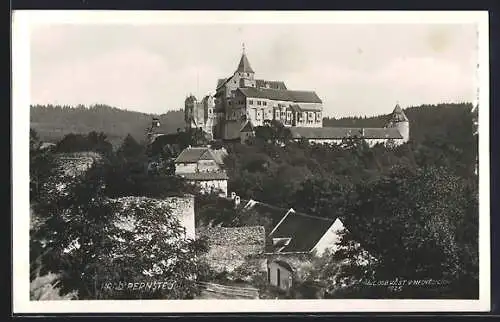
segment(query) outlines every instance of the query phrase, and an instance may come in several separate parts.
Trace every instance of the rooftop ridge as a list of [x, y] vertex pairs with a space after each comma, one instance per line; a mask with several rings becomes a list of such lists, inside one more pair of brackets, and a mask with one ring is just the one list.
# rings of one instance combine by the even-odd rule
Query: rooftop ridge
[[256, 204], [260, 204], [276, 210], [281, 210], [285, 211], [285, 214], [291, 212], [289, 213], [293, 213], [295, 215], [304, 216], [302, 217], [307, 217], [315, 219], [319, 219], [321, 220], [334, 222], [336, 220], [334, 219], [328, 218], [311, 215], [301, 212], [297, 212], [295, 209], [291, 208], [288, 209], [272, 205], [262, 202], [254, 200]]

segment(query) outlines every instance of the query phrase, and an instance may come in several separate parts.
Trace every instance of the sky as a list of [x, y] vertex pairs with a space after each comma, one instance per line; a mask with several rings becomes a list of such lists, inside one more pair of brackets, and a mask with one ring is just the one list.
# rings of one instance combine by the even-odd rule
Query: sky
[[241, 57], [242, 42], [257, 79], [283, 80], [289, 89], [315, 91], [324, 103], [324, 115], [334, 117], [389, 114], [398, 102], [402, 107], [447, 102], [473, 102], [476, 95], [477, 38], [475, 24], [198, 24], [133, 25], [129, 24], [33, 24], [30, 31], [31, 104], [46, 104], [89, 105], [99, 103], [136, 111], [159, 114], [183, 108], [185, 97], [191, 93], [200, 99], [205, 95], [214, 93], [217, 79], [228, 77], [234, 73]]

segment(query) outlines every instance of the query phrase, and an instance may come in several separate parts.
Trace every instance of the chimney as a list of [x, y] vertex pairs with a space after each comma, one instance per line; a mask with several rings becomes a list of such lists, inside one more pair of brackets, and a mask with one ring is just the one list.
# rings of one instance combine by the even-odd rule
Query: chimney
[[240, 204], [240, 197], [238, 196], [237, 195], [234, 199], [234, 206], [235, 208], [239, 206]]
[[231, 199], [234, 200], [237, 196], [235, 192], [231, 192]]

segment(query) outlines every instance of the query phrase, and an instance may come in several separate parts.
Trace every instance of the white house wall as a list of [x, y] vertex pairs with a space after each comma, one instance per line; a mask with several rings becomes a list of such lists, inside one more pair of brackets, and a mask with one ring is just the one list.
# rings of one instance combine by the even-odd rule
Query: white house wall
[[220, 168], [218, 164], [213, 160], [199, 160], [198, 163], [198, 171], [201, 172], [214, 172], [220, 170]]
[[275, 262], [271, 262], [268, 267], [269, 269], [269, 278], [270, 284], [274, 286], [278, 286], [278, 280], [277, 271], [279, 268], [280, 272], [280, 288], [286, 290], [292, 287], [292, 272]]
[[313, 249], [318, 256], [322, 256], [327, 249], [332, 249], [330, 250], [335, 251], [338, 249], [338, 245], [341, 240], [341, 232], [345, 229], [343, 224], [338, 217], [332, 225], [318, 242]]
[[176, 165], [176, 169], [175, 174], [195, 173], [197, 168], [197, 163], [177, 163]]

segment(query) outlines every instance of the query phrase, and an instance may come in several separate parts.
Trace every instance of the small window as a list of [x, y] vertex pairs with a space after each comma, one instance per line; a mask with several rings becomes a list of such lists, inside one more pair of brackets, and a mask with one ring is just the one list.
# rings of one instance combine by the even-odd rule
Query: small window
[[253, 100], [248, 100], [249, 105], [252, 105], [253, 104]]
[[267, 269], [268, 283], [272, 282], [271, 281], [271, 278], [270, 269], [268, 266]]
[[257, 105], [261, 106], [260, 105], [263, 103], [261, 101], [257, 101]]
[[280, 287], [281, 279], [281, 273], [279, 268], [277, 268], [277, 286]]
[[266, 106], [267, 104], [266, 100], [265, 102], [264, 100], [263, 105]]

